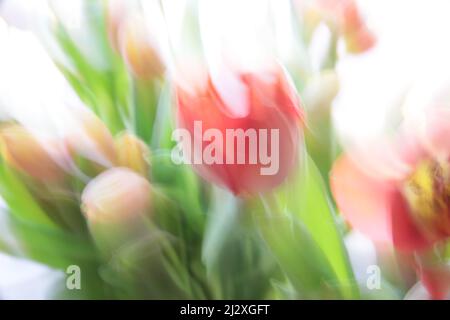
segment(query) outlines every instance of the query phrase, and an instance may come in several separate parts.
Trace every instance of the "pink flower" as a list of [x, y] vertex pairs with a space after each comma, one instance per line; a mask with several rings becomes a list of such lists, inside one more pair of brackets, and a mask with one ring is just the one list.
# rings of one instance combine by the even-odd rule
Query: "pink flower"
[[[424, 119], [407, 127], [396, 139], [385, 144], [381, 152], [376, 152], [377, 146], [373, 146], [372, 153], [357, 157], [358, 162], [347, 153], [340, 157], [334, 165], [331, 175], [332, 192], [341, 213], [355, 229], [359, 230], [375, 241], [392, 243], [396, 249], [406, 253], [422, 253], [450, 238], [450, 109], [438, 108], [428, 113]], [[423, 277], [430, 274], [422, 272], [425, 268], [418, 268], [419, 275]], [[423, 279], [425, 285], [432, 283], [428, 278]], [[437, 292], [433, 287], [429, 287], [430, 293]]]

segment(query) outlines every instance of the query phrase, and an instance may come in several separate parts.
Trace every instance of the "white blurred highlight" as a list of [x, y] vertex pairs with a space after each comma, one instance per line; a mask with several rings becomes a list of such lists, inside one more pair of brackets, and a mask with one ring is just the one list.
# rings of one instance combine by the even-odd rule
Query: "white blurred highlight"
[[349, 254], [350, 262], [356, 279], [360, 285], [365, 285], [368, 276], [367, 271], [370, 266], [377, 265], [377, 256], [375, 246], [372, 241], [360, 233], [356, 231], [351, 231], [344, 239], [345, 246]]
[[423, 135], [425, 116], [431, 108], [436, 107], [436, 99], [443, 101], [442, 97], [450, 93], [449, 78], [443, 71], [449, 69], [450, 44], [446, 39], [450, 24], [446, 14], [450, 9], [450, 2], [443, 0], [418, 0], [376, 1], [358, 0], [370, 27], [377, 36], [377, 43], [373, 49], [361, 55], [341, 55], [337, 67], [341, 90], [333, 105], [333, 118], [336, 131], [344, 148], [351, 151], [351, 155], [366, 173], [376, 176], [398, 179], [403, 177], [412, 169], [400, 156], [397, 150], [410, 142], [411, 135], [402, 137], [405, 130], [412, 130]]
[[[450, 43], [446, 39], [450, 24], [448, 17], [450, 2], [443, 0], [416, 0], [378, 1], [358, 0], [370, 26], [378, 37], [377, 47], [365, 54], [357, 56], [348, 55], [342, 58], [337, 66], [341, 82], [341, 91], [335, 104], [334, 117], [336, 127], [345, 145], [362, 142], [385, 135], [391, 125], [390, 121], [397, 112], [403, 116], [423, 107], [425, 101], [444, 70], [449, 70]], [[403, 106], [404, 99], [409, 102]]]

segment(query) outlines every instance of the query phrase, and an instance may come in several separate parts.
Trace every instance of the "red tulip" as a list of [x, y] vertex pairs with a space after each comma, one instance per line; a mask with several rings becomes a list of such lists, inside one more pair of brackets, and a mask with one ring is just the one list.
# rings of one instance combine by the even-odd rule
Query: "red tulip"
[[[390, 143], [384, 147], [384, 154], [367, 155], [356, 162], [347, 153], [335, 162], [331, 175], [331, 186], [338, 208], [351, 225], [367, 235], [375, 241], [392, 243], [396, 249], [406, 253], [424, 254], [435, 245], [448, 240], [450, 236], [450, 160], [450, 110], [441, 108], [431, 111], [420, 124], [406, 129], [405, 134], [395, 142]], [[374, 170], [373, 162], [384, 170]], [[429, 273], [422, 273], [419, 268], [419, 275], [424, 276]], [[444, 294], [439, 290], [439, 295]]]
[[[300, 101], [294, 88], [281, 68], [277, 68], [266, 72], [240, 73], [236, 75], [238, 86], [230, 86], [227, 77], [217, 77], [214, 82], [210, 76], [205, 84], [196, 86], [191, 90], [178, 86], [177, 91], [178, 113], [178, 127], [190, 133], [189, 142], [184, 144], [183, 151], [187, 149], [195, 151], [186, 153], [196, 171], [207, 180], [227, 188], [236, 194], [243, 194], [263, 192], [271, 189], [282, 183], [296, 162], [297, 150], [301, 140], [300, 136], [303, 113], [300, 107]], [[235, 140], [234, 146], [229, 144], [227, 132], [237, 133], [241, 130], [256, 140], [257, 149], [250, 147], [250, 137], [243, 148], [238, 149], [239, 143]], [[274, 172], [264, 172], [270, 165], [260, 157], [267, 146], [267, 155], [271, 155], [277, 163]], [[213, 144], [217, 147], [213, 155], [217, 161], [213, 162], [196, 158], [210, 152]], [[205, 133], [213, 133], [214, 138], [201, 139], [198, 129]], [[261, 133], [268, 133], [265, 140]]]

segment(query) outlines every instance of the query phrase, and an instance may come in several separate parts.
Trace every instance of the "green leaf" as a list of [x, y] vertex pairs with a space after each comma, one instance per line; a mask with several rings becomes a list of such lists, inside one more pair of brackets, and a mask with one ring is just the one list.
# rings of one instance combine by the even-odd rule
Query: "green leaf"
[[174, 121], [175, 117], [174, 109], [172, 105], [173, 101], [173, 93], [171, 89], [171, 85], [166, 81], [161, 87], [158, 102], [156, 108], [155, 120], [153, 128], [151, 146], [152, 150], [161, 149], [171, 150], [176, 143], [172, 140], [172, 134], [175, 127]]
[[314, 241], [325, 256], [329, 265], [334, 273], [334, 285], [338, 287], [341, 292], [343, 298], [354, 298], [358, 297], [354, 276], [337, 222], [333, 207], [330, 202], [320, 173], [312, 160], [305, 152], [301, 161], [301, 165], [292, 182], [287, 184], [280, 192], [278, 196], [282, 203], [293, 216], [298, 218], [305, 226]]
[[263, 237], [289, 279], [302, 297], [311, 298], [341, 298], [350, 299], [359, 297], [356, 283], [343, 242], [341, 233], [336, 222], [333, 209], [329, 202], [321, 176], [314, 163], [305, 152], [300, 158], [300, 165], [298, 169], [283, 186], [272, 195], [266, 195], [261, 198], [261, 204], [257, 207], [255, 216]]
[[78, 265], [82, 266], [86, 264], [95, 264], [98, 258], [95, 249], [92, 244], [88, 239], [65, 232], [61, 230], [56, 230], [21, 219], [13, 216], [10, 221], [12, 229], [20, 241], [22, 247], [27, 257], [52, 267], [64, 270], [70, 265]]
[[134, 123], [137, 135], [149, 145], [151, 141], [155, 118], [158, 105], [159, 89], [155, 82], [152, 81], [136, 80], [134, 84]]
[[73, 235], [60, 228], [51, 216], [52, 212], [47, 212], [42, 209], [24, 184], [8, 166], [0, 162], [0, 193], [7, 205], [7, 211], [9, 214], [9, 220], [12, 229], [19, 240], [25, 252], [30, 258], [53, 267], [60, 268], [65, 268], [70, 264], [74, 264], [85, 259], [92, 260], [95, 256], [88, 240], [82, 237]]
[[34, 224], [45, 226], [52, 229], [57, 229], [57, 226], [51, 218], [42, 210], [28, 190], [14, 173], [2, 161], [0, 164], [0, 193], [8, 206], [11, 213], [19, 219], [26, 220]]
[[178, 207], [184, 212], [183, 219], [183, 228], [201, 235], [204, 229], [205, 219], [204, 207], [202, 201], [202, 193], [200, 181], [196, 175], [188, 165], [177, 165], [172, 162], [169, 152], [162, 151], [152, 157], [152, 182], [171, 200], [176, 202]]
[[62, 50], [66, 55], [71, 63], [74, 71], [69, 73], [68, 70], [62, 70], [69, 82], [80, 96], [88, 105], [107, 125], [114, 134], [119, 132], [125, 129], [125, 122], [122, 116], [129, 113], [128, 101], [124, 98], [124, 92], [129, 89], [122, 84], [126, 78], [124, 68], [114, 56], [107, 44], [106, 34], [103, 16], [97, 11], [100, 9], [93, 6], [92, 11], [88, 10], [91, 15], [91, 20], [89, 25], [85, 27], [90, 36], [95, 38], [96, 43], [98, 43], [97, 49], [102, 55], [108, 67], [105, 70], [96, 68], [94, 64], [82, 53], [76, 42], [72, 39], [67, 31], [62, 24], [56, 24], [55, 35]]
[[215, 299], [263, 299], [268, 297], [268, 292], [271, 285], [271, 279], [276, 271], [276, 263], [261, 241], [251, 223], [251, 218], [244, 209], [242, 201], [224, 189], [214, 188], [212, 203], [208, 215], [208, 219], [203, 242], [202, 259], [207, 269], [209, 281], [214, 284]]
[[[275, 200], [270, 204], [263, 199], [262, 206], [253, 207], [254, 217], [262, 236], [267, 246], [274, 256], [284, 274], [295, 289], [297, 294], [294, 298], [311, 299], [317, 299], [335, 295], [335, 293], [329, 293], [333, 289], [326, 286], [334, 279], [331, 271], [327, 266], [327, 261], [325, 256], [317, 245], [313, 240], [311, 235], [302, 222], [297, 219], [285, 211], [280, 208], [278, 204], [274, 204]], [[291, 295], [284, 298], [291, 298]]]

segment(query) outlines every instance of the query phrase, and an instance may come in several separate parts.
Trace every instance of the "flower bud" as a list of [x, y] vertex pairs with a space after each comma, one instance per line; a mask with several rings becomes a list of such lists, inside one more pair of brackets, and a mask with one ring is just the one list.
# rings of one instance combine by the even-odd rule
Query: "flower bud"
[[0, 129], [0, 147], [1, 153], [7, 163], [16, 169], [30, 176], [39, 180], [50, 182], [60, 181], [64, 176], [64, 171], [38, 140], [25, 128], [17, 124], [9, 124]]
[[144, 178], [136, 173], [126, 168], [113, 168], [104, 172], [89, 182], [82, 194], [81, 198], [82, 202], [82, 210], [88, 222], [90, 232], [97, 246], [104, 255], [109, 259], [113, 256], [121, 255], [121, 251], [140, 242], [148, 233], [148, 225], [147, 216], [152, 212], [152, 189], [149, 182]]
[[299, 11], [304, 22], [307, 34], [312, 34], [316, 27], [323, 21], [327, 24], [331, 31], [343, 37], [348, 52], [353, 53], [359, 53], [367, 51], [375, 45], [376, 41], [376, 37], [369, 29], [361, 13], [357, 4], [354, 0], [317, 0], [303, 1], [296, 1], [295, 4]]
[[103, 122], [94, 114], [87, 110], [79, 110], [75, 113], [74, 117], [77, 123], [76, 128], [67, 135], [66, 142], [71, 153], [75, 155], [78, 155], [104, 167], [110, 167], [116, 163], [116, 153], [114, 140], [110, 132]]
[[123, 24], [120, 35], [120, 43], [122, 55], [130, 69], [137, 78], [149, 80], [156, 78], [162, 75], [164, 71], [164, 66], [155, 44], [146, 28], [145, 21], [142, 16], [136, 14], [127, 19]]
[[351, 53], [359, 53], [364, 52], [372, 48], [376, 44], [376, 39], [374, 35], [367, 27], [364, 26], [359, 29], [353, 32], [348, 33], [344, 35], [344, 39], [346, 44], [347, 51]]
[[142, 217], [151, 211], [151, 186], [148, 180], [147, 180], [133, 171], [126, 168], [113, 168], [104, 172], [89, 182], [82, 194], [82, 205], [83, 211], [88, 220], [91, 225], [103, 224], [120, 225], [127, 221], [130, 222]]
[[148, 147], [144, 142], [134, 135], [128, 132], [124, 132], [118, 136], [115, 140], [116, 147], [117, 151], [117, 164], [122, 167], [127, 167], [144, 176], [148, 174], [149, 164], [150, 151]]
[[336, 2], [338, 5], [338, 10], [339, 14], [338, 19], [338, 25], [346, 43], [347, 51], [351, 53], [359, 53], [367, 51], [374, 46], [376, 41], [375, 36], [369, 29], [366, 24], [355, 1], [349, 0], [341, 0]]
[[163, 74], [164, 68], [161, 58], [158, 52], [153, 38], [150, 33], [150, 28], [144, 18], [139, 2], [131, 0], [111, 0], [107, 2], [106, 15], [108, 35], [112, 46], [123, 58], [131, 71], [138, 79], [151, 80]]

